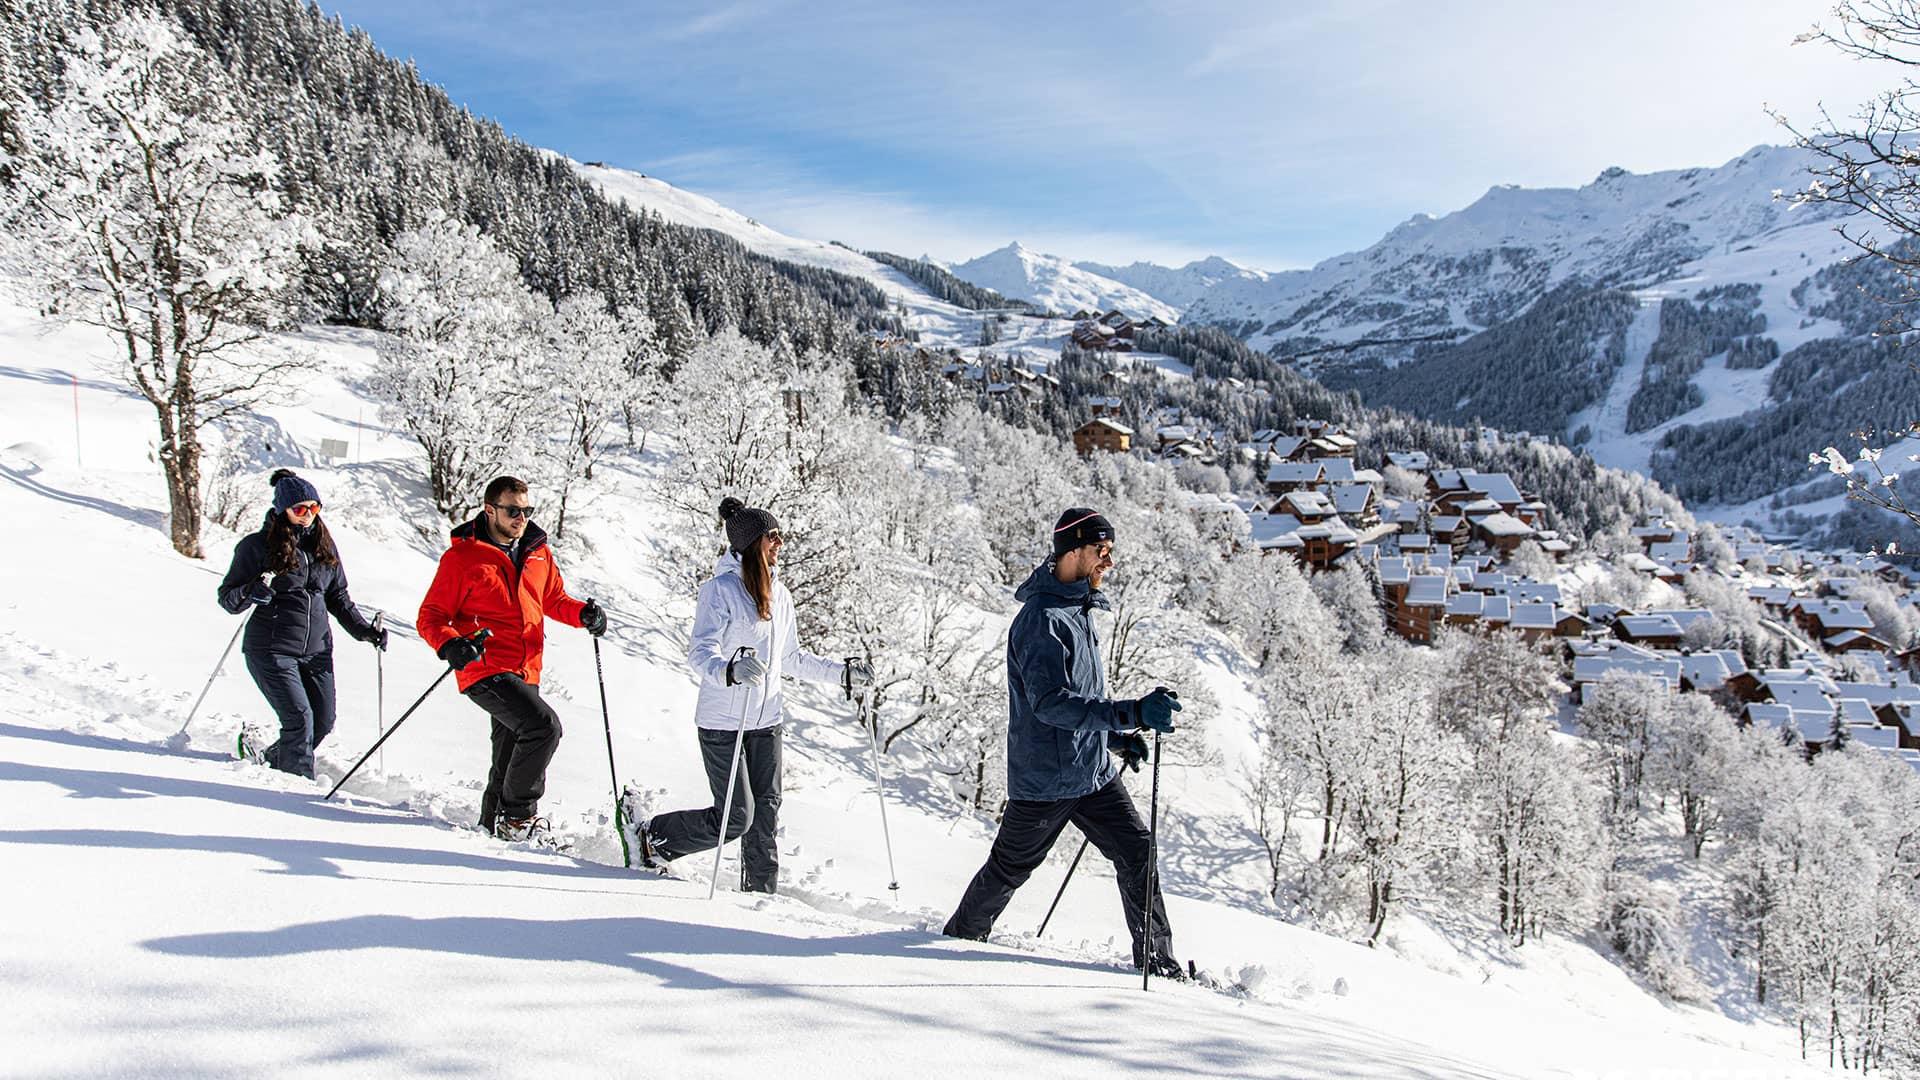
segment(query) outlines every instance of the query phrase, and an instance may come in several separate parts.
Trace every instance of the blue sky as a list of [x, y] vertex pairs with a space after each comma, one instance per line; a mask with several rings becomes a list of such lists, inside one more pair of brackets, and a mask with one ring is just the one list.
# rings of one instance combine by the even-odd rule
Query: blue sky
[[1077, 259], [1177, 263], [1212, 253], [1271, 270], [1302, 265], [1367, 245], [1413, 213], [1457, 210], [1494, 185], [1579, 186], [1613, 164], [1640, 171], [1722, 163], [1758, 143], [1786, 141], [1763, 107], [1806, 118], [1822, 102], [1843, 113], [1888, 82], [1888, 73], [1791, 40], [1828, 9], [1826, 1], [1386, 2], [973, 3], [946, 5], [768, 0], [695, 4], [473, 0], [336, 0], [325, 5], [471, 109], [535, 145], [644, 172], [720, 201], [790, 234], [957, 261], [1014, 241]]

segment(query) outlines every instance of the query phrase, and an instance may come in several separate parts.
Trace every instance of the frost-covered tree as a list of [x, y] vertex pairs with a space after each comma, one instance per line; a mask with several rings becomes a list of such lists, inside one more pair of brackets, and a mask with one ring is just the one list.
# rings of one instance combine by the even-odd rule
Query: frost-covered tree
[[383, 415], [406, 431], [425, 452], [430, 496], [436, 509], [454, 524], [475, 512], [484, 484], [511, 465], [529, 466], [533, 441], [553, 412], [541, 378], [547, 370], [539, 329], [550, 308], [522, 285], [515, 263], [475, 227], [444, 217], [398, 236], [378, 278], [384, 325], [391, 333], [382, 344], [369, 389], [384, 402]]
[[237, 90], [222, 72], [156, 16], [128, 14], [102, 32], [82, 27], [72, 37], [55, 97], [44, 103], [29, 99], [9, 102], [5, 119], [14, 137], [0, 141], [0, 232], [9, 237], [7, 261], [37, 287], [49, 312], [105, 330], [116, 345], [119, 373], [156, 411], [159, 429], [156, 450], [168, 491], [170, 540], [182, 555], [201, 557], [203, 428], [272, 395], [303, 356], [283, 349], [254, 347], [264, 331], [289, 321], [288, 291], [302, 245], [316, 239], [310, 225], [282, 203], [279, 163], [232, 107]]
[[1513, 634], [1461, 635], [1444, 647], [1441, 670], [1445, 673], [1435, 699], [1435, 722], [1464, 740], [1471, 764], [1464, 776], [1466, 834], [1473, 838], [1471, 869], [1473, 895], [1490, 899], [1499, 925], [1518, 945], [1547, 927], [1583, 924], [1597, 895], [1601, 864], [1600, 799], [1573, 752], [1554, 742], [1551, 719], [1560, 690], [1552, 662]]
[[1277, 659], [1287, 659], [1306, 649], [1319, 650], [1342, 641], [1343, 631], [1318, 600], [1295, 560], [1284, 555], [1264, 556], [1257, 551], [1243, 551], [1224, 562], [1212, 600], [1215, 616], [1234, 636], [1263, 669], [1270, 669]]
[[1608, 796], [1606, 818], [1615, 835], [1629, 835], [1638, 823], [1648, 759], [1656, 731], [1672, 727], [1667, 717], [1675, 708], [1674, 695], [1663, 682], [1650, 676], [1613, 671], [1598, 682], [1589, 686], [1577, 714], [1579, 728], [1605, 782]]
[[[544, 383], [548, 393], [542, 400], [552, 425], [541, 443], [547, 481], [557, 493], [553, 535], [564, 538], [569, 499], [577, 482], [591, 479], [593, 467], [607, 448], [609, 425], [629, 400], [631, 381], [626, 366], [631, 346], [618, 319], [597, 295], [563, 298], [543, 324]], [[547, 417], [528, 416], [522, 422], [539, 422]]]

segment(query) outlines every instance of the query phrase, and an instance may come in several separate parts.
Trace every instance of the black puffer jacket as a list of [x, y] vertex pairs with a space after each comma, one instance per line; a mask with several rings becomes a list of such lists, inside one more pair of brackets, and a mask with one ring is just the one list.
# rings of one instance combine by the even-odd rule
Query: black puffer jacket
[[[351, 599], [343, 565], [324, 566], [314, 558], [315, 539], [311, 536], [297, 545], [298, 565], [293, 571], [272, 577], [275, 599], [253, 611], [242, 642], [242, 652], [306, 657], [331, 649], [331, 636], [327, 616], [329, 611], [351, 637], [364, 641], [372, 632], [372, 624], [361, 616]], [[241, 539], [236, 546], [231, 567], [217, 590], [220, 606], [236, 614], [253, 607], [245, 594], [268, 568], [268, 535], [272, 512], [260, 530]]]

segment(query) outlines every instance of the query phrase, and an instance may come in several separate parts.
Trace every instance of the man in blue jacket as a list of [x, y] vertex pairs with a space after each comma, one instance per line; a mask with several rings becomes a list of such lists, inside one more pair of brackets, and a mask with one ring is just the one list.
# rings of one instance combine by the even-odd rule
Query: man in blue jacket
[[1098, 586], [1113, 567], [1114, 529], [1104, 517], [1089, 508], [1071, 508], [1061, 516], [1053, 533], [1053, 559], [1037, 568], [1014, 594], [1024, 605], [1010, 627], [1008, 643], [1009, 724], [1007, 746], [1009, 800], [986, 864], [977, 872], [943, 931], [947, 936], [983, 940], [1016, 891], [1044, 859], [1067, 824], [1073, 824], [1114, 864], [1136, 967], [1150, 964], [1154, 975], [1183, 979], [1186, 973], [1171, 955], [1171, 933], [1156, 881], [1150, 931], [1143, 901], [1148, 886], [1150, 851], [1148, 829], [1137, 812], [1108, 753], [1110, 749], [1136, 768], [1147, 748], [1136, 728], [1173, 731], [1172, 714], [1181, 708], [1175, 693], [1163, 687], [1138, 700], [1109, 700], [1101, 654], [1089, 611], [1109, 607]]

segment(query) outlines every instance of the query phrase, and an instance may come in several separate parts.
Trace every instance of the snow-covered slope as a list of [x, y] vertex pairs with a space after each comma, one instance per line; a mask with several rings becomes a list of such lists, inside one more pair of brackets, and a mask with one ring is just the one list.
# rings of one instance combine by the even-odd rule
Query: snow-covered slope
[[1418, 214], [1363, 251], [1338, 256], [1305, 270], [1223, 282], [1197, 300], [1187, 313], [1188, 320], [1234, 325], [1259, 347], [1294, 338], [1343, 343], [1366, 339], [1406, 339], [1477, 330], [1516, 314], [1549, 288], [1575, 276], [1601, 285], [1652, 285], [1698, 274], [1714, 260], [1745, 254], [1749, 245], [1769, 244], [1781, 258], [1814, 257], [1813, 268], [1834, 260], [1830, 212], [1772, 200], [1772, 192], [1805, 188], [1807, 158], [1790, 148], [1758, 147], [1718, 168], [1698, 168], [1639, 175], [1612, 168], [1581, 189], [1493, 188], [1469, 207], [1437, 218]]
[[[831, 694], [796, 686], [787, 737], [781, 899], [705, 898], [707, 861], [686, 860], [681, 881], [626, 874], [608, 824], [609, 766], [589, 639], [562, 626], [550, 633], [543, 688], [566, 728], [541, 807], [576, 844], [577, 861], [514, 850], [469, 832], [488, 759], [484, 717], [443, 685], [333, 804], [313, 785], [222, 758], [240, 721], [266, 711], [236, 658], [213, 681], [184, 754], [166, 751], [237, 622], [211, 599], [237, 533], [210, 528], [206, 563], [175, 557], [162, 530], [163, 489], [148, 455], [152, 410], [101, 373], [107, 342], [0, 305], [0, 515], [33, 529], [33, 566], [0, 595], [0, 855], [11, 883], [0, 933], [5, 1058], [27, 1074], [710, 1074], [718, 1070], [808, 1075], [976, 1075], [987, 1068], [1043, 1075], [1112, 1075], [1199, 1068], [1226, 1076], [1643, 1076], [1660, 1069], [1796, 1076], [1783, 1029], [1655, 1001], [1587, 943], [1558, 939], [1495, 954], [1456, 945], [1409, 916], [1377, 951], [1306, 931], [1273, 917], [1228, 767], [1168, 770], [1161, 783], [1162, 863], [1178, 951], [1231, 977], [1235, 995], [1162, 986], [1149, 998], [1117, 963], [1124, 938], [1110, 874], [1095, 858], [1082, 865], [1043, 942], [1031, 935], [1067, 867], [1068, 843], [1015, 900], [991, 945], [953, 944], [934, 933], [987, 850], [992, 822], [956, 807], [933, 764], [905, 741], [886, 757], [900, 895], [891, 896], [864, 739]], [[414, 451], [358, 392], [378, 336], [328, 328], [299, 337], [321, 361], [286, 404], [241, 418], [235, 442], [251, 486], [274, 464], [295, 463], [318, 485], [362, 607], [386, 612], [396, 640], [384, 663], [387, 724], [444, 670], [409, 628], [442, 543]], [[614, 452], [576, 494], [557, 554], [574, 593], [599, 597], [613, 615], [604, 650], [614, 758], [667, 809], [706, 799], [690, 722], [694, 688], [683, 664], [689, 597], [665, 584], [657, 481], [674, 444], [666, 432], [644, 453]], [[335, 643], [341, 722], [318, 756], [329, 781], [378, 737], [375, 654], [342, 636]], [[1229, 763], [1247, 741], [1253, 675], [1222, 640], [1199, 644], [1222, 710], [1211, 726]], [[327, 465], [313, 455], [322, 438], [346, 441], [348, 458]]]
[[998, 250], [949, 267], [952, 273], [973, 285], [994, 290], [1003, 296], [1030, 301], [1055, 312], [1070, 314], [1079, 309], [1104, 310], [1117, 307], [1136, 318], [1155, 316], [1172, 323], [1179, 318], [1178, 306], [1162, 301], [1140, 290], [1081, 268], [1060, 257], [1033, 251], [1016, 241]]
[[1074, 262], [1075, 267], [1116, 281], [1150, 295], [1182, 311], [1207, 293], [1226, 281], [1263, 281], [1269, 276], [1266, 272], [1244, 267], [1218, 256], [1209, 256], [1175, 269], [1148, 262], [1135, 262], [1125, 266], [1114, 266], [1086, 261]]

